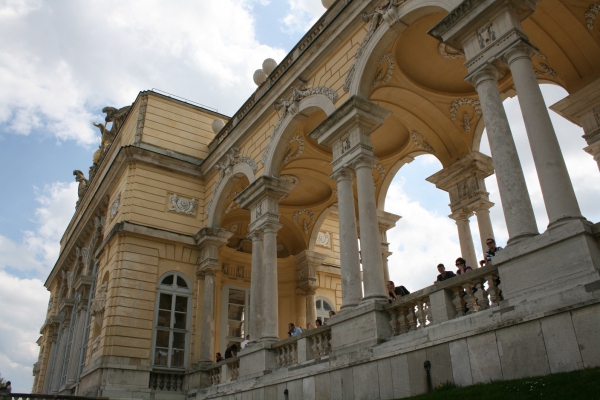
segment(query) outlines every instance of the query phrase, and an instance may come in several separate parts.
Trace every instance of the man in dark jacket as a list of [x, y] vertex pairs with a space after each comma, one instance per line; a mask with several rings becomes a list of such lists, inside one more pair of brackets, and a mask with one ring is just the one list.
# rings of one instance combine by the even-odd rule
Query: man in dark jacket
[[388, 291], [388, 303], [390, 303], [395, 300], [404, 296], [410, 294], [410, 293], [403, 285], [396, 287], [393, 281], [387, 281], [386, 283], [386, 287]]

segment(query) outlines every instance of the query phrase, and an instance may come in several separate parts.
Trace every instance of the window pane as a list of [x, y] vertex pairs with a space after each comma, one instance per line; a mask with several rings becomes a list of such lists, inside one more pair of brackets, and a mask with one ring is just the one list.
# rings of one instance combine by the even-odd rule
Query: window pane
[[185, 353], [184, 350], [173, 350], [171, 360], [171, 367], [183, 367], [184, 365], [184, 357]]
[[186, 324], [187, 314], [185, 313], [175, 313], [175, 319], [174, 328], [181, 329], [186, 329]]
[[166, 294], [161, 294], [160, 293], [159, 309], [167, 310], [171, 310], [172, 299], [172, 295]]
[[169, 311], [163, 310], [159, 310], [157, 322], [157, 326], [164, 327], [170, 327], [171, 319], [171, 312]]
[[155, 351], [154, 365], [168, 366], [167, 365], [168, 353], [168, 349], [164, 348], [156, 348]]
[[169, 331], [159, 330], [157, 330], [156, 342], [156, 346], [159, 347], [169, 347]]
[[317, 300], [316, 303], [316, 307], [317, 309], [321, 309], [321, 300]]
[[327, 303], [329, 302], [323, 301], [323, 305], [325, 310], [327, 311], [331, 311], [332, 309], [332, 307]]
[[161, 284], [164, 285], [172, 285], [174, 281], [174, 275], [169, 275], [162, 280]]
[[242, 306], [233, 305], [229, 305], [228, 319], [237, 321], [241, 321], [243, 318], [244, 307]]
[[188, 288], [188, 287], [185, 281], [182, 277], [178, 276], [177, 279], [177, 286], [184, 288]]
[[177, 296], [176, 295], [175, 307], [175, 311], [183, 312], [187, 312], [187, 307], [188, 299], [187, 297]]
[[245, 292], [241, 290], [231, 289], [229, 291], [229, 303], [238, 304], [244, 305], [245, 301]]
[[185, 333], [173, 332], [173, 348], [176, 349], [185, 349], [185, 338], [186, 334]]

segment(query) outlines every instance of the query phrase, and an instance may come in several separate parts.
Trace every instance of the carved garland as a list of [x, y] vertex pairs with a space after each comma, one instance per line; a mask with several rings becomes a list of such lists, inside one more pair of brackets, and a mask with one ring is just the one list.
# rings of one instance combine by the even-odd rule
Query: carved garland
[[436, 154], [434, 149], [427, 141], [423, 135], [419, 132], [415, 130], [413, 130], [411, 136], [414, 143], [420, 148], [432, 154]]
[[300, 225], [299, 221], [299, 217], [304, 214], [308, 216], [310, 219], [310, 223], [307, 222], [307, 219], [303, 219], [301, 225], [305, 234], [307, 234], [309, 225], [314, 224], [315, 220], [315, 216], [313, 212], [311, 210], [303, 209], [305, 210], [296, 211], [293, 216], [293, 220], [296, 224]]
[[[252, 158], [245, 156], [241, 156], [237, 153], [239, 153], [240, 149], [236, 147], [232, 147], [229, 154], [226, 154], [224, 160], [216, 164], [214, 168], [221, 170], [219, 178], [215, 186], [213, 193], [217, 193], [220, 186], [225, 179], [225, 178], [230, 176], [232, 171], [232, 167], [240, 163], [244, 163], [250, 166], [253, 172], [257, 171], [258, 167], [256, 163]], [[206, 208], [206, 214], [209, 215], [213, 204], [215, 200], [215, 196], [213, 195]]]
[[[461, 99], [453, 101], [450, 108], [450, 116], [452, 120], [456, 120], [457, 109], [464, 105], [470, 105], [474, 110], [476, 115], [480, 117], [482, 114], [480, 103], [478, 100], [470, 98], [461, 98]], [[470, 131], [470, 125], [471, 121], [469, 118], [467, 113], [465, 112], [463, 116], [463, 129], [466, 131]]]
[[288, 145], [288, 148], [294, 142], [298, 142], [298, 147], [296, 151], [294, 153], [293, 149], [290, 149], [286, 154], [283, 161], [283, 164], [287, 164], [291, 161], [298, 158], [302, 153], [304, 149], [304, 138], [299, 135], [295, 135], [290, 141]]
[[594, 23], [597, 16], [600, 11], [600, 1], [599, 3], [595, 3], [591, 5], [587, 12], [584, 14], [587, 20], [586, 22], [587, 22], [586, 26], [588, 30], [593, 30], [594, 28]]
[[299, 182], [299, 178], [297, 176], [289, 174], [282, 174], [284, 175], [280, 175], [280, 179], [281, 179], [287, 182], [292, 183], [296, 186]]
[[[377, 66], [378, 71], [372, 85], [373, 87], [377, 87], [380, 83], [383, 85], [387, 84], [390, 80], [393, 74], [395, 62], [392, 53], [386, 53], [379, 62], [378, 67]], [[388, 62], [388, 69], [383, 77], [383, 69], [379, 70], [379, 69], [384, 62]]]

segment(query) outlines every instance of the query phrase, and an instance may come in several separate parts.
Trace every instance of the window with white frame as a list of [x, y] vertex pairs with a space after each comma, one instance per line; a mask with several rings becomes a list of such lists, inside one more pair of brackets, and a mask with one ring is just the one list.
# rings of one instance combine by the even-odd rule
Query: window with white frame
[[317, 319], [322, 319], [320, 320], [324, 323], [329, 320], [329, 311], [335, 311], [333, 304], [329, 300], [324, 297], [317, 297], [316, 299]]
[[161, 368], [185, 368], [189, 338], [189, 331], [191, 304], [191, 285], [187, 278], [179, 272], [170, 272], [162, 277], [159, 282], [155, 322], [153, 357], [153, 366]]

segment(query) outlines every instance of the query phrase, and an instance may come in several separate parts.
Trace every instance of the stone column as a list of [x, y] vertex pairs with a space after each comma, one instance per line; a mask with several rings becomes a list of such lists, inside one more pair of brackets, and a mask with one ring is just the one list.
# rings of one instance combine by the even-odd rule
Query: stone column
[[[278, 329], [278, 290], [277, 257], [277, 232], [282, 226], [279, 222], [278, 204], [281, 199], [287, 196], [295, 185], [282, 179], [275, 177], [261, 176], [253, 182], [236, 197], [235, 201], [245, 209], [251, 210], [251, 221], [249, 228], [251, 232], [262, 231], [262, 265], [258, 274], [260, 285], [259, 313], [261, 317], [257, 322], [258, 327], [253, 328], [253, 332], [259, 332], [259, 338], [261, 342], [266, 342], [279, 340]], [[253, 241], [253, 250], [255, 245]], [[253, 279], [255, 274], [253, 270]]]
[[377, 209], [375, 201], [374, 184], [372, 173], [373, 163], [376, 159], [366, 156], [360, 156], [354, 162], [354, 166], [356, 170], [360, 229], [361, 233], [361, 254], [363, 269], [363, 274], [364, 294], [363, 301], [371, 299], [380, 300], [386, 300], [387, 298], [384, 279], [377, 213]]
[[496, 80], [498, 71], [490, 65], [469, 76], [471, 82], [475, 87], [478, 93], [487, 132], [501, 199], [509, 237], [509, 244], [524, 238], [538, 234], [537, 227], [529, 194], [515, 144], [502, 102]]
[[249, 330], [250, 340], [253, 342], [258, 341], [260, 334], [260, 328], [262, 325], [262, 319], [263, 311], [261, 306], [262, 302], [263, 283], [261, 279], [263, 264], [263, 240], [261, 231], [255, 230], [249, 234], [252, 241], [252, 255], [251, 284], [250, 297], [249, 320]]
[[298, 287], [303, 293], [306, 299], [306, 322], [310, 322], [314, 327], [316, 318], [316, 306], [315, 297], [316, 289], [319, 287], [317, 277], [317, 269], [327, 257], [328, 255], [308, 250], [305, 250], [295, 256], [298, 273]]
[[342, 304], [341, 309], [352, 308], [359, 304], [362, 295], [360, 266], [358, 244], [358, 239], [352, 182], [352, 171], [344, 167], [330, 176], [336, 179], [338, 190], [338, 207], [340, 238], [340, 253], [342, 296]]
[[204, 278], [204, 291], [202, 307], [201, 328], [200, 356], [199, 361], [201, 364], [208, 365], [214, 363], [215, 345], [215, 275], [219, 267], [218, 254], [219, 248], [226, 243], [233, 234], [223, 229], [214, 227], [204, 227], [194, 237], [197, 245], [201, 252], [200, 263], [197, 267], [196, 275], [198, 279]]
[[461, 251], [461, 257], [467, 261], [467, 265], [475, 269], [478, 265], [471, 231], [469, 218], [472, 214], [469, 212], [461, 212], [450, 215], [450, 218], [455, 220], [458, 229], [458, 233]]
[[491, 221], [489, 208], [492, 206], [491, 205], [484, 205], [480, 205], [475, 207], [475, 214], [477, 218], [478, 225], [481, 243], [484, 256], [488, 248], [487, 247], [486, 242], [487, 238], [495, 238]]
[[504, 56], [510, 68], [513, 78], [524, 120], [529, 141], [545, 204], [550, 226], [561, 220], [572, 219], [583, 219], [556, 135], [536, 78], [531, 61], [531, 55], [534, 50], [529, 44], [522, 42], [507, 51]]

